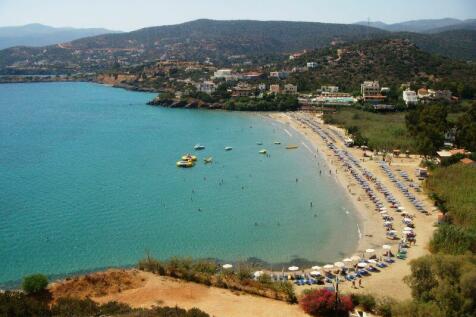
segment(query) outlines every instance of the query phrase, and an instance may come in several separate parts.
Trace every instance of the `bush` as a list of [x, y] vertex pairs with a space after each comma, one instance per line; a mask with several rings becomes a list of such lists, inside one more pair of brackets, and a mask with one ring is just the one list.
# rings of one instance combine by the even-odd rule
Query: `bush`
[[336, 303], [336, 293], [325, 289], [317, 289], [319, 290], [314, 290], [306, 294], [301, 298], [300, 303], [303, 310], [308, 314], [315, 316], [348, 316], [348, 314], [353, 308], [352, 300], [347, 296], [339, 296]]
[[351, 297], [352, 302], [354, 306], [360, 306], [366, 311], [367, 311], [371, 312], [375, 310], [376, 306], [376, 301], [374, 297], [372, 295], [368, 294], [352, 294]]
[[28, 276], [24, 277], [22, 285], [22, 289], [28, 294], [37, 294], [45, 290], [48, 285], [48, 279], [45, 275], [39, 274], [35, 274]]
[[83, 300], [71, 298], [61, 298], [56, 301], [56, 303], [52, 306], [51, 310], [54, 316], [61, 316], [68, 317], [66, 316], [83, 317], [94, 316], [100, 313], [99, 305], [90, 299], [85, 299]]
[[0, 316], [15, 317], [35, 317], [39, 316], [43, 317], [47, 317], [51, 315], [48, 306], [45, 302], [39, 301], [24, 294], [19, 292], [12, 292], [8, 291], [4, 293], [0, 293]]

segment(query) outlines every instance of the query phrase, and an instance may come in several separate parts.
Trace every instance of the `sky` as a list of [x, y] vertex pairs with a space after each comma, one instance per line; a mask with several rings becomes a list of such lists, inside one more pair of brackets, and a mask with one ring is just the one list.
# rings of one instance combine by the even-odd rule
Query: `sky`
[[226, 20], [233, 19], [277, 20], [341, 23], [351, 23], [364, 20], [379, 21], [390, 23], [419, 19], [431, 19], [449, 17], [463, 19], [476, 18], [476, 0], [233, 0], [110, 0], [0, 0], [0, 26], [11, 26], [38, 23], [59, 27], [65, 26], [78, 27], [102, 27], [114, 30], [131, 31], [142, 27], [175, 24], [202, 18]]

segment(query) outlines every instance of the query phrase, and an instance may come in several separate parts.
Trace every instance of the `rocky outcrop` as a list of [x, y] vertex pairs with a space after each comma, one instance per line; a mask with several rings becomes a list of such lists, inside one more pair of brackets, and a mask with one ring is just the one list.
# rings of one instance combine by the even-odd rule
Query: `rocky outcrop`
[[218, 103], [208, 103], [198, 99], [190, 98], [183, 100], [184, 99], [162, 98], [159, 95], [147, 103], [148, 105], [155, 106], [159, 106], [171, 108], [176, 108], [199, 109], [224, 109], [224, 104]]

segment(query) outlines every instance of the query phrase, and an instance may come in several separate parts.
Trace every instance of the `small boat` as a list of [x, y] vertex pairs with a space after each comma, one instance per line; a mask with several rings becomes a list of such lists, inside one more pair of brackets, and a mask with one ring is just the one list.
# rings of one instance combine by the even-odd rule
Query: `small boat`
[[278, 141], [275, 141], [274, 144], [279, 145], [282, 143]]
[[184, 161], [196, 161], [197, 159], [197, 157], [193, 155], [189, 154], [185, 154], [187, 155], [184, 155], [180, 158]]
[[195, 150], [201, 150], [205, 149], [205, 146], [198, 144], [197, 143], [194, 147]]
[[267, 150], [265, 149], [263, 149], [258, 152], [261, 154], [267, 154]]
[[225, 147], [225, 151], [230, 151], [234, 148], [231, 147]]
[[212, 163], [213, 159], [211, 156], [204, 159], [205, 164], [207, 164]]
[[297, 149], [298, 147], [298, 145], [290, 144], [291, 145], [287, 145], [286, 148], [287, 149]]
[[262, 145], [264, 143], [260, 142], [255, 143], [258, 145]]
[[192, 161], [186, 160], [181, 160], [176, 163], [177, 167], [186, 168], [190, 168], [194, 166], [194, 163]]

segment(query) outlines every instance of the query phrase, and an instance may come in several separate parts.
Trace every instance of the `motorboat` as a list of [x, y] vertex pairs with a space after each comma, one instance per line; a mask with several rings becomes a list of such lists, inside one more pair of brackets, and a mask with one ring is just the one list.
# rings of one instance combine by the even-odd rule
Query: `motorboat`
[[181, 160], [176, 163], [177, 167], [186, 168], [190, 168], [194, 166], [194, 162], [189, 160]]
[[279, 145], [282, 143], [278, 141], [275, 141], [274, 143], [275, 145]]
[[205, 149], [205, 146], [198, 144], [197, 143], [194, 147], [195, 150], [201, 150]]
[[230, 151], [234, 148], [231, 147], [225, 147], [225, 151]]
[[260, 142], [255, 143], [258, 145], [262, 145], [264, 143]]
[[258, 152], [261, 154], [267, 154], [267, 150], [265, 149], [263, 149]]
[[290, 144], [291, 145], [287, 145], [286, 148], [287, 149], [297, 149], [298, 147], [298, 145]]
[[212, 163], [213, 159], [211, 156], [204, 159], [205, 164], [207, 164]]
[[193, 155], [189, 154], [185, 154], [187, 155], [184, 155], [180, 158], [184, 161], [196, 161], [197, 159], [197, 157]]

